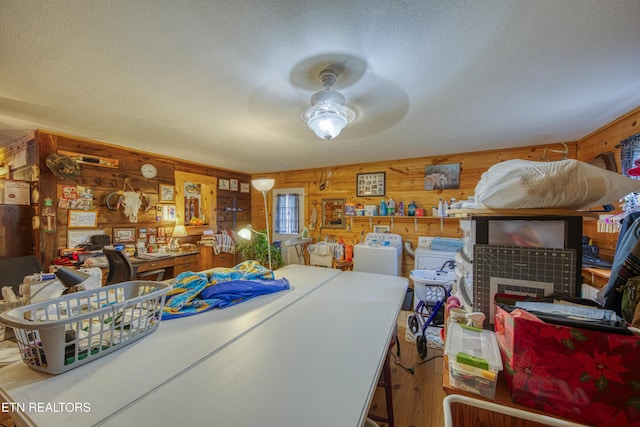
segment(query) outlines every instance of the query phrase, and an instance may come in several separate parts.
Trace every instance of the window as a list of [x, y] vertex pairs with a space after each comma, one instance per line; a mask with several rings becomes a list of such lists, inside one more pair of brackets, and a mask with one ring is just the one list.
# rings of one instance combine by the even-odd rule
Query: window
[[299, 219], [300, 213], [300, 195], [295, 193], [289, 194], [278, 194], [274, 195], [275, 202], [274, 221], [274, 232], [278, 234], [298, 234], [300, 227], [300, 223]]

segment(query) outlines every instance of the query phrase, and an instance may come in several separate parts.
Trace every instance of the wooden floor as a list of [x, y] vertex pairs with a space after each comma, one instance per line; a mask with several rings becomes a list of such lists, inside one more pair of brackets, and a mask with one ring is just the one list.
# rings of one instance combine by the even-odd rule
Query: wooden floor
[[[400, 356], [396, 357], [402, 366], [409, 368], [417, 364], [414, 368], [414, 375], [394, 362], [394, 358], [391, 354], [391, 372], [393, 387], [394, 418], [396, 427], [444, 427], [444, 419], [442, 402], [445, 396], [442, 386], [442, 370], [443, 364], [442, 351], [429, 348], [427, 359], [436, 356], [433, 360], [419, 364], [422, 360], [418, 354], [416, 346], [405, 339], [406, 311], [399, 316], [398, 325], [398, 336], [400, 340]], [[386, 409], [384, 389], [378, 386], [369, 413], [386, 417]], [[387, 427], [383, 422], [377, 424]], [[396, 348], [391, 349], [395, 355]]]

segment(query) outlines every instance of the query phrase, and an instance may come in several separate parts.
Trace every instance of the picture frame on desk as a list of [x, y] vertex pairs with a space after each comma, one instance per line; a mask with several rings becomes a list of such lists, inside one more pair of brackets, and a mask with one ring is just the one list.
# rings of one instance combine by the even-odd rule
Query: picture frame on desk
[[113, 238], [114, 242], [119, 243], [127, 243], [136, 241], [136, 228], [114, 228], [113, 234]]

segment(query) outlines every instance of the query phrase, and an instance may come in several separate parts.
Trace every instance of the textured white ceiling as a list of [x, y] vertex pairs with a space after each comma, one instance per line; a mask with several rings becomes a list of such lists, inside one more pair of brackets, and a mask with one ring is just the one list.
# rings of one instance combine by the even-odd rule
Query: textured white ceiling
[[[535, 144], [547, 144], [578, 139], [640, 105], [640, 0], [501, 0], [471, 1], [437, 0], [265, 0], [261, 1], [161, 0], [1, 0], [0, 5], [0, 145], [7, 145], [37, 127], [248, 173], [258, 173], [427, 156]], [[326, 59], [345, 59], [346, 69], [336, 85], [359, 116], [335, 141], [319, 140], [299, 117], [313, 92], [322, 88], [315, 74]]]

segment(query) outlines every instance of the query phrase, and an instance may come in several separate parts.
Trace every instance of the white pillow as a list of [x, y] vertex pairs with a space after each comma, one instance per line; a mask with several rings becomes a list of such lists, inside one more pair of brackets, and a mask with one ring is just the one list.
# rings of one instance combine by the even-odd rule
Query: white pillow
[[625, 177], [615, 172], [602, 169], [574, 159], [549, 162], [539, 162], [523, 160], [509, 160], [494, 165], [483, 174], [475, 189], [475, 200], [479, 208], [508, 209], [541, 208], [558, 208], [583, 209], [615, 203], [631, 192], [640, 191], [640, 181]]

